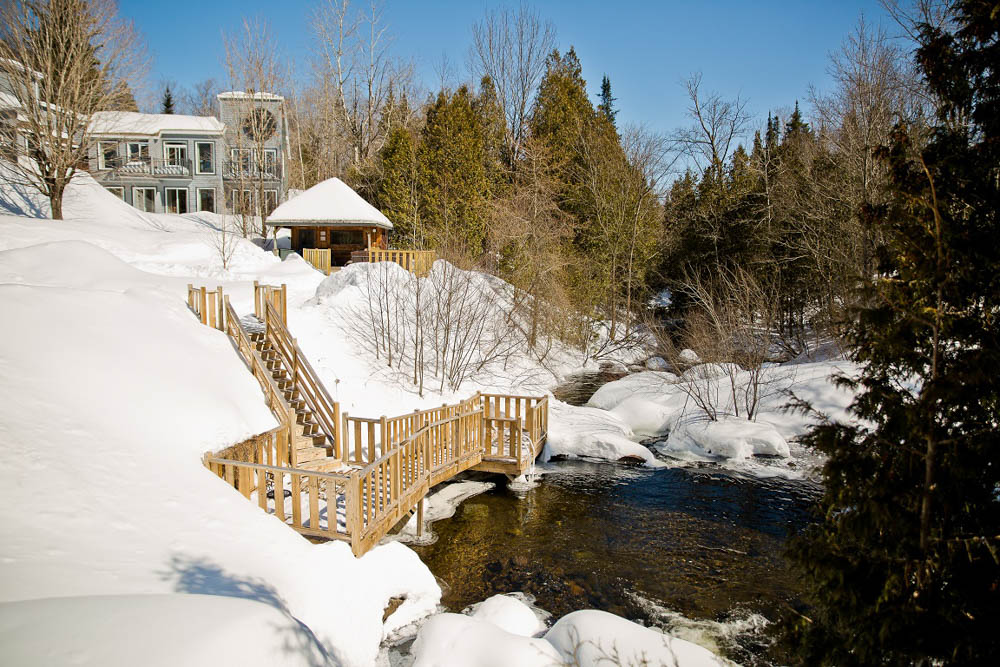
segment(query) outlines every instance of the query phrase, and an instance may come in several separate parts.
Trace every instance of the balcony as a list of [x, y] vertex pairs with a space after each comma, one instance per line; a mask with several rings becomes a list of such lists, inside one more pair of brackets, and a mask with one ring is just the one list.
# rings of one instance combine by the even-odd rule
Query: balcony
[[192, 161], [187, 159], [172, 159], [168, 160], [157, 158], [137, 157], [129, 158], [120, 157], [104, 160], [104, 168], [99, 171], [108, 172], [120, 177], [147, 178], [151, 177], [162, 178], [190, 178], [192, 173]]
[[280, 181], [282, 177], [282, 170], [280, 164], [258, 164], [254, 162], [242, 161], [233, 161], [231, 160], [224, 163], [222, 172], [224, 179], [228, 180], [243, 181], [247, 181], [251, 182], [260, 180], [269, 181]]

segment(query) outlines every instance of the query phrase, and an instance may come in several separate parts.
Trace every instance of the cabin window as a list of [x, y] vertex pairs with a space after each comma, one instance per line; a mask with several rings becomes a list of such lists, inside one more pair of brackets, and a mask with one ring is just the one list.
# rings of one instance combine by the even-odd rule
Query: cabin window
[[155, 201], [156, 189], [152, 187], [133, 187], [133, 206], [138, 209], [145, 212], [155, 212]]
[[196, 157], [197, 161], [196, 165], [198, 174], [215, 174], [214, 163], [214, 142], [196, 142]]
[[148, 163], [150, 155], [149, 152], [149, 141], [135, 141], [127, 143], [127, 157], [130, 162], [139, 161]]
[[263, 190], [263, 214], [266, 218], [277, 206], [277, 190]]
[[99, 164], [99, 169], [111, 169], [117, 166], [118, 154], [118, 143], [111, 141], [103, 141], [98, 144]]
[[118, 186], [105, 186], [105, 189], [119, 199], [125, 201], [124, 187]]
[[216, 212], [215, 203], [215, 188], [198, 188], [197, 193], [198, 211]]
[[188, 192], [186, 188], [165, 188], [166, 202], [166, 212], [176, 214], [183, 214], [188, 212]]
[[335, 231], [331, 233], [331, 245], [365, 245], [363, 234], [361, 231]]

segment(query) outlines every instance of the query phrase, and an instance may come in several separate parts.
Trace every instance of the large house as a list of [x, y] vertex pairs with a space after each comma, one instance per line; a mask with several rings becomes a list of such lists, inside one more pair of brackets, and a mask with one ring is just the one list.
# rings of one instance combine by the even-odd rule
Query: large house
[[89, 172], [109, 191], [140, 210], [151, 212], [185, 213], [198, 211], [248, 213], [266, 216], [283, 201], [287, 188], [288, 135], [283, 96], [266, 93], [236, 92], [219, 93], [218, 100], [221, 118], [172, 114], [146, 114], [131, 112], [98, 112], [92, 117], [90, 130], [96, 142], [90, 156]]

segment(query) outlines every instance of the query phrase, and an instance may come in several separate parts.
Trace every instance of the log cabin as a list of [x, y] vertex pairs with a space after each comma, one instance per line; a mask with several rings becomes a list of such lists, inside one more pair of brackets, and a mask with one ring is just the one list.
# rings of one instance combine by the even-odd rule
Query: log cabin
[[304, 257], [308, 249], [330, 250], [331, 266], [342, 266], [351, 261], [352, 252], [388, 248], [388, 233], [393, 227], [392, 223], [379, 211], [338, 178], [332, 178], [321, 182], [277, 207], [266, 220], [266, 226], [272, 228], [288, 228], [291, 232], [291, 249]]

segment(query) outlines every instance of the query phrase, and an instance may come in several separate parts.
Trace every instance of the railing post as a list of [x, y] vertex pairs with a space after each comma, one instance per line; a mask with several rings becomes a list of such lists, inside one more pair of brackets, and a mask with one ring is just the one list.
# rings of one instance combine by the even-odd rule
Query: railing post
[[207, 294], [206, 287], [203, 285], [200, 289], [200, 312], [202, 324], [207, 324], [208, 320], [207, 303]]
[[226, 313], [224, 305], [224, 295], [223, 288], [220, 284], [218, 288], [218, 323], [220, 331], [226, 331], [225, 320]]
[[253, 284], [254, 298], [254, 314], [260, 319], [265, 319], [261, 315], [261, 311], [259, 303], [260, 299], [259, 281], [255, 280]]
[[350, 441], [349, 416], [348, 412], [342, 412], [342, 434], [346, 434], [345, 436], [346, 440], [343, 442], [343, 446], [341, 448], [341, 457], [345, 464], [349, 461], [350, 455]]
[[287, 318], [287, 285], [283, 283], [281, 286], [281, 310], [282, 320], [286, 327], [288, 323]]
[[334, 458], [342, 458], [343, 449], [342, 444], [343, 431], [339, 401], [334, 401], [333, 406], [334, 433], [333, 435], [335, 443], [333, 450]]

